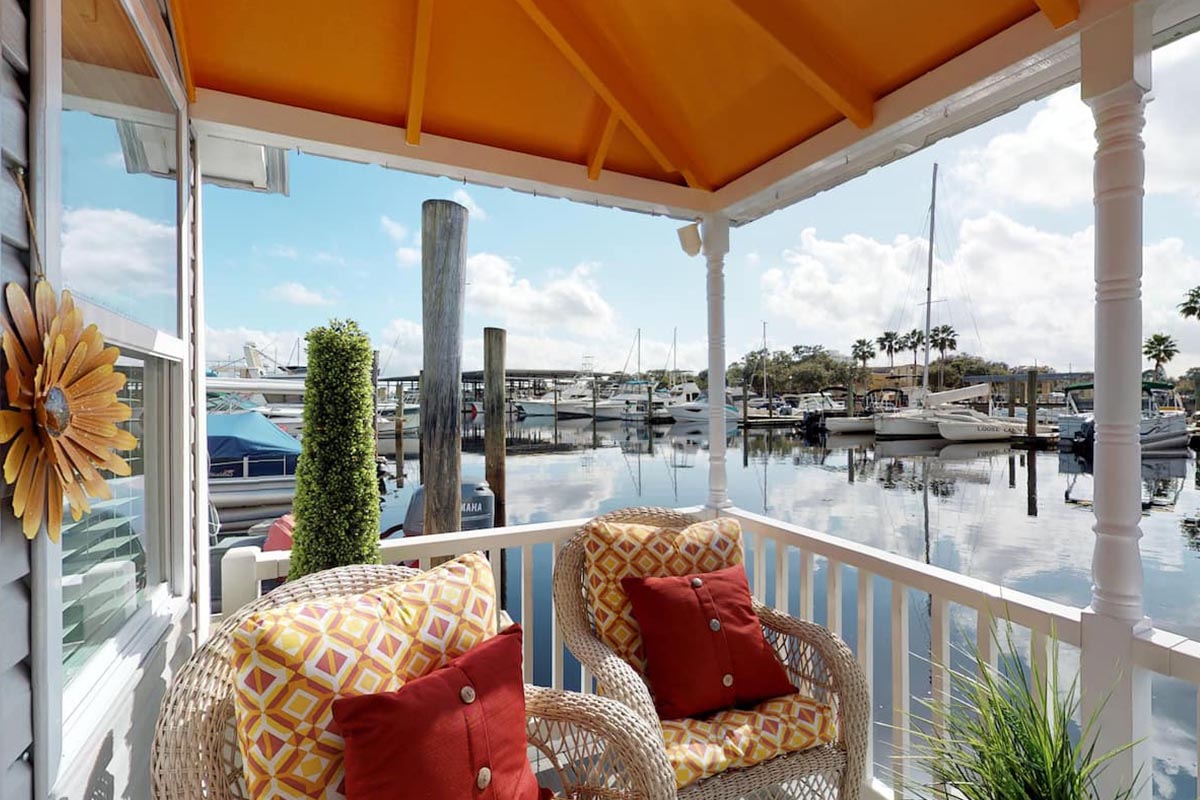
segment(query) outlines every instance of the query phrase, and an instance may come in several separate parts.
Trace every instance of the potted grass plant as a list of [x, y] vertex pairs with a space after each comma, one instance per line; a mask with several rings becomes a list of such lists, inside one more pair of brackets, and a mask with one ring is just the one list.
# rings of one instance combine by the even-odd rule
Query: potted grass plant
[[950, 701], [922, 700], [926, 713], [942, 721], [940, 727], [913, 723], [913, 753], [910, 763], [922, 777], [905, 782], [908, 793], [926, 800], [957, 798], [964, 800], [1128, 800], [1139, 778], [1114, 796], [1101, 795], [1096, 777], [1114, 757], [1132, 747], [1132, 743], [1111, 752], [1097, 753], [1096, 737], [1100, 707], [1082, 718], [1078, 675], [1065, 684], [1060, 675], [1057, 642], [1053, 646], [1045, 673], [1035, 664], [1029, 668], [1014, 648], [1011, 626], [1006, 626], [1006, 644], [1001, 646], [996, 667], [987, 663], [977, 650], [970, 652], [971, 671], [951, 670]]

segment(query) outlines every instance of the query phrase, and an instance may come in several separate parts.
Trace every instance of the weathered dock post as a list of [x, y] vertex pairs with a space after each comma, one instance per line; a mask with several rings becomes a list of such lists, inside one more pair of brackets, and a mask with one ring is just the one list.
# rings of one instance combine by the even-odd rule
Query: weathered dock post
[[461, 402], [463, 319], [468, 211], [462, 205], [446, 200], [426, 200], [422, 206], [423, 368], [421, 390], [421, 436], [425, 493], [424, 504], [424, 531], [432, 534], [458, 531], [461, 527], [461, 441], [462, 425]]
[[1037, 370], [1029, 370], [1027, 374], [1027, 384], [1026, 389], [1027, 411], [1026, 434], [1029, 437], [1031, 445], [1036, 444], [1037, 416]]
[[494, 527], [503, 527], [506, 523], [506, 457], [505, 372], [506, 330], [488, 327], [484, 329], [484, 416], [485, 438], [485, 478], [495, 496]]
[[1015, 374], [1010, 374], [1008, 379], [1007, 400], [1008, 418], [1016, 418], [1016, 395], [1017, 379]]
[[[748, 408], [748, 382], [743, 372], [742, 395], [742, 422], [743, 444], [743, 468], [749, 465], [749, 431]], [[710, 431], [710, 436], [715, 435], [714, 432]], [[708, 400], [711, 404], [712, 399]]]

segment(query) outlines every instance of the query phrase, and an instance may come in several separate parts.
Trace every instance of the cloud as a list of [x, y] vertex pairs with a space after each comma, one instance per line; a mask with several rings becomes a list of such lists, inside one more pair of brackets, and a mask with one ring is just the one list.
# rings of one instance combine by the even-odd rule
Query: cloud
[[[1094, 358], [1093, 258], [1094, 238], [1092, 227], [1071, 233], [1053, 233], [1016, 222], [998, 211], [965, 220], [958, 231], [958, 248], [950, 261], [936, 260], [934, 283], [934, 324], [951, 323], [959, 332], [959, 350], [1016, 364], [1045, 363], [1059, 369], [1091, 369]], [[781, 254], [781, 264], [768, 269], [761, 279], [762, 304], [777, 322], [790, 328], [786, 340], [822, 344], [845, 352], [857, 337], [873, 338], [885, 329], [905, 330], [920, 326], [926, 242], [902, 236], [888, 243], [856, 235], [825, 241], [811, 228], [803, 230], [799, 244]], [[1181, 319], [1174, 308], [1200, 272], [1200, 259], [1187, 251], [1182, 241], [1171, 238], [1147, 245], [1144, 252], [1144, 332], [1162, 331], [1175, 336], [1182, 349], [1174, 365], [1200, 364], [1200, 325]]]
[[471, 218], [481, 221], [488, 219], [488, 215], [482, 207], [478, 205], [469, 193], [463, 189], [458, 189], [452, 194], [452, 199], [467, 209]]
[[402, 267], [411, 267], [420, 264], [421, 260], [421, 252], [419, 248], [403, 246], [396, 249], [395, 254], [398, 264]]
[[467, 274], [466, 301], [467, 308], [499, 320], [508, 327], [533, 330], [565, 329], [569, 331], [594, 335], [607, 333], [612, 327], [615, 317], [614, 310], [603, 297], [591, 275], [596, 266], [589, 264], [580, 264], [564, 275], [553, 278], [540, 287], [533, 285], [528, 279], [518, 278], [511, 263], [503, 257], [488, 253], [479, 253], [468, 257], [466, 265]]
[[385, 377], [403, 375], [416, 374], [420, 371], [423, 358], [423, 348], [422, 329], [420, 324], [404, 318], [397, 318], [390, 321], [385, 327], [376, 343], [379, 345], [381, 375]]
[[[1081, 101], [1078, 85], [1051, 95], [1022, 130], [997, 135], [982, 146], [961, 151], [951, 169], [951, 176], [969, 190], [977, 204], [989, 207], [1000, 201], [1059, 209], [1093, 201], [1092, 172], [1095, 149], [1094, 124], [1090, 108]], [[1154, 99], [1147, 107], [1145, 131], [1148, 193], [1179, 194], [1200, 204], [1200, 152], [1193, 144], [1200, 136], [1200, 105], [1194, 101], [1195, 75], [1200, 69], [1200, 36], [1191, 36], [1155, 52]]]
[[65, 210], [62, 220], [62, 267], [66, 286], [103, 304], [126, 305], [130, 297], [140, 299], [174, 293], [176, 289], [177, 236], [175, 226], [151, 220], [131, 212], [118, 209], [79, 208]]
[[268, 356], [284, 364], [302, 364], [306, 363], [302, 345], [303, 334], [295, 331], [268, 331], [241, 326], [230, 328], [216, 328], [206, 326], [206, 339], [205, 343], [206, 359], [210, 365], [235, 362], [240, 362], [243, 356], [244, 346], [248, 343], [253, 343]]
[[346, 259], [338, 254], [327, 251], [318, 251], [312, 255], [312, 260], [317, 263], [331, 264], [341, 266], [346, 265]]
[[272, 287], [267, 294], [272, 299], [295, 305], [308, 306], [315, 306], [328, 305], [333, 302], [332, 298], [326, 296], [297, 282], [283, 282]]
[[408, 230], [405, 226], [386, 215], [382, 215], [380, 219], [381, 230], [396, 242], [403, 242], [407, 238]]
[[125, 165], [125, 159], [122, 151], [116, 150], [105, 154], [102, 158], [102, 163], [106, 166], [114, 168], [124, 169]]

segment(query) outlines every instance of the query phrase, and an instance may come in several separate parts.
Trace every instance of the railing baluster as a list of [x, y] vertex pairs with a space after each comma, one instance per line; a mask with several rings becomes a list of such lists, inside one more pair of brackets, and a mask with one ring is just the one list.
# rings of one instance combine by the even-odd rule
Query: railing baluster
[[[874, 640], [874, 606], [873, 575], [861, 568], [857, 572], [857, 593], [858, 597], [857, 620], [857, 658], [866, 676], [869, 685], [874, 686]], [[873, 751], [874, 747], [874, 703], [872, 699], [871, 712], [868, 718], [867, 759], [868, 781], [874, 773]]]
[[581, 672], [580, 691], [584, 694], [589, 694], [593, 693], [592, 684], [592, 676], [587, 666], [581, 664]]
[[948, 705], [950, 697], [950, 678], [951, 664], [949, 603], [944, 598], [935, 596], [931, 598], [931, 693], [934, 705], [933, 714], [933, 722], [936, 731], [944, 732], [944, 722], [942, 710]]
[[521, 617], [522, 621], [524, 654], [523, 659], [524, 683], [533, 684], [534, 649], [535, 637], [533, 588], [534, 590], [533, 567], [533, 545], [525, 545], [520, 548], [522, 561], [521, 578]]
[[498, 613], [503, 604], [504, 592], [505, 588], [503, 585], [503, 548], [497, 547], [493, 547], [488, 550], [489, 562], [497, 589], [498, 597], [498, 601], [497, 607]]
[[775, 540], [775, 587], [774, 608], [788, 614], [789, 579], [787, 565], [787, 546], [782, 540]]
[[418, 560], [420, 571], [426, 571], [431, 569], [432, 563], [432, 558], [427, 556], [428, 557], [423, 557]]
[[1050, 699], [1049, 663], [1050, 641], [1047, 635], [1038, 630], [1031, 630], [1031, 681], [1034, 681], [1033, 688], [1036, 693], [1039, 682], [1045, 693], [1043, 699]]
[[843, 624], [842, 613], [842, 564], [831, 559], [826, 561], [826, 595], [826, 602], [827, 612], [826, 627], [836, 635], [841, 636]]
[[892, 760], [895, 779], [893, 787], [894, 797], [898, 800], [902, 797], [905, 767], [910, 748], [909, 716], [910, 696], [909, 643], [909, 605], [907, 587], [897, 582], [892, 583], [892, 690], [893, 710], [892, 714], [893, 742]]
[[766, 564], [765, 547], [765, 537], [760, 533], [754, 533], [754, 544], [753, 595], [761, 602], [765, 602]]
[[813, 582], [814, 570], [814, 557], [811, 551], [802, 550], [800, 554], [799, 590], [799, 618], [810, 621], [813, 619], [814, 598]]
[[[551, 655], [551, 682], [552, 688], [561, 690], [563, 686], [564, 672], [564, 660], [563, 656], [564, 646], [562, 635], [557, 622], [557, 612], [552, 600], [551, 605], [551, 636], [552, 640]], [[554, 566], [562, 543], [557, 541], [552, 544], [552, 550], [550, 574], [553, 575]]]
[[977, 613], [977, 629], [976, 633], [979, 656], [982, 663], [995, 669], [997, 663], [996, 645], [993, 628], [993, 620], [989, 611], [985, 608], [980, 608]]

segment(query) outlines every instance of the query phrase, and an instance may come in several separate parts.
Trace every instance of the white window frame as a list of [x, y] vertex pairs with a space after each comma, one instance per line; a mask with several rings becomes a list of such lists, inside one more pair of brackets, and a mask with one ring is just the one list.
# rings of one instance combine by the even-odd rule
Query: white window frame
[[[186, 96], [175, 66], [174, 51], [154, 0], [119, 0], [154, 65], [176, 110], [177, 224], [176, 272], [179, 304], [177, 335], [149, 328], [79, 299], [85, 318], [98, 324], [109, 342], [142, 357], [157, 359], [155, 369], [160, 370], [158, 445], [147, 455], [147, 467], [167, 476], [161, 486], [154, 514], [162, 536], [160, 554], [165, 581], [150, 590], [147, 603], [87, 661], [69, 685], [64, 685], [62, 638], [62, 549], [42, 532], [33, 543], [31, 555], [31, 647], [34, 723], [34, 788], [36, 797], [50, 797], [56, 784], [72, 770], [91, 768], [79, 757], [92, 750], [107, 726], [110, 708], [130, 694], [141, 679], [147, 661], [173, 626], [184, 624], [188, 636], [195, 630], [195, 618], [188, 625], [184, 620], [193, 610], [193, 516], [190, 502], [191, 480], [192, 426], [188, 419], [194, 367], [186, 344], [192, 332], [191, 301], [191, 150]], [[31, 150], [32, 204], [46, 276], [55, 285], [61, 285], [60, 225], [61, 221], [62, 12], [59, 2], [34, 2], [30, 10], [31, 81], [29, 111]]]

